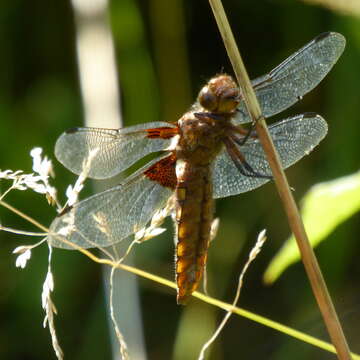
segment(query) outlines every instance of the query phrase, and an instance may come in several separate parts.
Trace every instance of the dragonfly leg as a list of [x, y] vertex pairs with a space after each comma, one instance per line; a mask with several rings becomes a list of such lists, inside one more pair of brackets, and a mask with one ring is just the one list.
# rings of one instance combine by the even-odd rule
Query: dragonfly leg
[[244, 137], [240, 139], [234, 137], [233, 139], [239, 146], [243, 146], [249, 138], [249, 137], [256, 138], [257, 138], [257, 134], [254, 131], [255, 127], [255, 123], [252, 123], [250, 128], [246, 130], [245, 129], [246, 133]]
[[236, 145], [232, 140], [230, 137], [224, 139], [224, 143], [229, 154], [235, 165], [241, 174], [248, 177], [261, 178], [272, 179], [272, 176], [263, 174], [258, 172], [251, 167], [251, 166], [246, 160], [243, 155], [239, 150]]
[[[248, 129], [243, 128], [241, 125], [236, 125], [230, 124], [229, 129], [230, 127], [229, 135], [231, 138], [237, 145], [242, 146], [246, 143], [249, 138], [257, 139], [258, 137], [255, 131], [254, 132], [255, 127], [255, 123], [252, 123], [250, 128]], [[242, 136], [241, 138], [236, 137], [235, 134], [243, 135]]]

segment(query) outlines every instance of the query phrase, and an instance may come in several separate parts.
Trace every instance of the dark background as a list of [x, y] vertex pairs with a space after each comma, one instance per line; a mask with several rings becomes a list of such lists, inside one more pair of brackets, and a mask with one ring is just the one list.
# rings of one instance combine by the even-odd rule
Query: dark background
[[[0, 2], [0, 168], [31, 172], [30, 149], [39, 145], [54, 160], [53, 147], [58, 136], [66, 129], [84, 123], [76, 60], [74, 15], [68, 1], [8, 1]], [[316, 151], [287, 172], [291, 185], [296, 189], [295, 196], [298, 201], [311, 185], [355, 172], [359, 167], [359, 135], [360, 23], [358, 18], [339, 14], [295, 0], [242, 1], [226, 0], [224, 4], [245, 62], [252, 78], [267, 72], [321, 32], [332, 30], [342, 33], [347, 38], [347, 47], [339, 62], [324, 81], [298, 104], [274, 119], [312, 110], [322, 115], [329, 122], [329, 134]], [[229, 62], [207, 1], [182, 1], [183, 13], [171, 7], [179, 2], [113, 0], [109, 12], [115, 42], [125, 125], [158, 120], [174, 121], [185, 112], [206, 80], [221, 70], [231, 73]], [[327, 335], [301, 263], [294, 265], [271, 287], [262, 285], [262, 275], [267, 265], [288, 235], [289, 229], [274, 186], [268, 185], [253, 192], [217, 201], [217, 214], [221, 220], [219, 233], [210, 250], [208, 268], [210, 293], [228, 302], [232, 299], [238, 274], [259, 231], [266, 227], [269, 241], [247, 275], [240, 302], [240, 306], [327, 340]], [[55, 359], [47, 329], [42, 328], [41, 290], [47, 267], [47, 246], [33, 250], [32, 259], [25, 270], [15, 269], [14, 247], [37, 240], [0, 232], [0, 359]], [[101, 268], [76, 252], [56, 250], [54, 254], [55, 293], [54, 299], [59, 312], [56, 323], [59, 338], [68, 359], [111, 359]], [[142, 309], [146, 345], [149, 359], [195, 359], [202, 343], [210, 336], [215, 321], [219, 321], [224, 313], [195, 299], [185, 308], [176, 305], [175, 292], [145, 280], [140, 280]], [[359, 290], [359, 216], [356, 215], [336, 229], [316, 251], [352, 350], [359, 353], [360, 295]], [[333, 355], [234, 315], [213, 348], [210, 359], [333, 359]], [[135, 262], [137, 267], [173, 279], [173, 228], [169, 221], [166, 234], [137, 248]], [[44, 198], [32, 192], [13, 191], [6, 200], [47, 226], [56, 213], [48, 207]], [[61, 192], [76, 178], [55, 161], [56, 185]], [[34, 231], [35, 229], [6, 210], [1, 208], [1, 224]], [[1, 191], [5, 191], [9, 183], [1, 182]], [[179, 22], [167, 21], [172, 13]], [[178, 51], [185, 56], [185, 63], [176, 55]], [[185, 346], [178, 343], [185, 338], [189, 341]]]

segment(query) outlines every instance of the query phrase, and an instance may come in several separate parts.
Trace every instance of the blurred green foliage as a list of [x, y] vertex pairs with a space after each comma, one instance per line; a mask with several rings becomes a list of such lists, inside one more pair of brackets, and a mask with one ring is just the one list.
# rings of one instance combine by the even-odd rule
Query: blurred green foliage
[[[337, 227], [360, 211], [360, 173], [357, 171], [356, 173], [330, 181], [319, 183], [309, 189], [301, 201], [301, 213], [309, 239], [313, 247], [315, 247], [325, 240], [329, 239], [329, 236]], [[300, 253], [295, 238], [292, 234], [284, 243], [284, 245], [272, 260], [265, 272], [264, 279], [266, 283], [271, 284], [292, 264], [300, 260]]]
[[[56, 138], [67, 128], [83, 124], [82, 109], [76, 64], [74, 16], [69, 2], [4, 0], [0, 4], [0, 169], [31, 171], [30, 150], [37, 145], [43, 147], [47, 155], [53, 158], [53, 148]], [[313, 153], [287, 172], [298, 199], [314, 184], [354, 172], [359, 169], [359, 139], [360, 19], [340, 15], [293, 0], [257, 1], [225, 0], [224, 4], [249, 72], [254, 77], [264, 74], [321, 32], [332, 30], [342, 33], [347, 38], [347, 47], [339, 62], [320, 86], [299, 103], [276, 118], [307, 111], [319, 112], [329, 122], [329, 134]], [[165, 8], [150, 1], [113, 0], [110, 5], [110, 17], [115, 40], [125, 125], [157, 120], [175, 121], [190, 106], [189, 99], [194, 99], [201, 85], [210, 77], [223, 70], [231, 74], [231, 68], [208, 4], [205, 0], [177, 2], [164, 2]], [[263, 270], [290, 233], [274, 187], [271, 183], [258, 190], [217, 202], [217, 214], [220, 218], [219, 234], [210, 249], [208, 269], [210, 294], [231, 301], [238, 273], [260, 230], [266, 227], [269, 239], [263, 251], [248, 273], [240, 302], [242, 306], [320, 337], [328, 338], [301, 264], [294, 266], [273, 287], [265, 287], [261, 281]], [[34, 240], [0, 232], [0, 359], [54, 359], [47, 329], [42, 329], [41, 288], [46, 271], [47, 253], [45, 247], [37, 249], [25, 270], [15, 269], [12, 250], [17, 246]], [[55, 299], [59, 314], [56, 319], [59, 338], [68, 359], [110, 359], [100, 267], [74, 252], [56, 250], [54, 255]], [[360, 353], [359, 330], [360, 319], [359, 304], [359, 215], [355, 216], [338, 227], [316, 251], [353, 351]], [[234, 317], [222, 334], [210, 359], [262, 358], [267, 359], [328, 359], [331, 355], [245, 320]], [[149, 359], [170, 359], [173, 354], [177, 328], [184, 308], [176, 305], [174, 292], [145, 281], [140, 281], [145, 336]], [[168, 233], [137, 248], [137, 266], [173, 279], [173, 230], [170, 224]], [[55, 214], [50, 212], [44, 199], [29, 192], [14, 192], [7, 200], [47, 226]], [[1, 208], [0, 213], [2, 224], [23, 229], [35, 229]], [[62, 190], [76, 178], [56, 163], [56, 185]], [[171, 16], [175, 19], [167, 25], [171, 31], [166, 30], [166, 19]], [[183, 358], [195, 358], [196, 354], [185, 354]], [[1, 190], [5, 191], [7, 183], [1, 182]], [[208, 305], [196, 304], [199, 309]], [[202, 343], [194, 343], [199, 350]]]

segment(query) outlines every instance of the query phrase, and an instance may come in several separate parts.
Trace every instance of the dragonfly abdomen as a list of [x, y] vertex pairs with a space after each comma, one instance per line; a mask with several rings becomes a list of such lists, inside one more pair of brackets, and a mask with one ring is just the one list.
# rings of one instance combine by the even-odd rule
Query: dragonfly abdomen
[[[176, 210], [177, 232], [176, 261], [176, 278], [178, 289], [177, 302], [184, 305], [192, 292], [196, 290], [201, 279], [206, 261], [210, 237], [210, 232], [214, 209], [212, 194], [212, 185], [210, 179], [210, 166], [196, 166], [184, 161], [179, 161], [177, 167], [178, 181], [176, 192]], [[181, 166], [181, 171], [178, 170]]]

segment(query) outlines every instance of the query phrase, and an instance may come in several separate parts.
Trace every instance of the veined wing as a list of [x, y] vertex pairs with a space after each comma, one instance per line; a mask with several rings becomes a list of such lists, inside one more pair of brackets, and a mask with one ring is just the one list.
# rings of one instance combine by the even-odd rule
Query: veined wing
[[[252, 84], [255, 90], [264, 116], [269, 117], [278, 113], [289, 107], [301, 99], [301, 97], [317, 86], [331, 69], [343, 52], [345, 45], [345, 39], [341, 34], [333, 32], [327, 32], [318, 36], [298, 51], [292, 55], [269, 73], [252, 81]], [[234, 119], [235, 124], [251, 122], [244, 101], [239, 104], [237, 116]]]
[[91, 178], [99, 179], [103, 179], [111, 177], [121, 172], [149, 153], [165, 150], [171, 144], [171, 139], [177, 132], [176, 126], [165, 122], [155, 122], [118, 129], [90, 128], [77, 128], [69, 130], [61, 135], [58, 139], [55, 146], [55, 154], [58, 160], [67, 168], [76, 174], [80, 174], [83, 170], [86, 163], [89, 161], [87, 176]]
[[[283, 168], [289, 167], [311, 151], [325, 136], [327, 132], [327, 122], [320, 116], [313, 113], [308, 113], [289, 118], [269, 126], [269, 131], [279, 154]], [[224, 148], [217, 158], [214, 165], [213, 174], [214, 197], [219, 198], [234, 195], [252, 190], [266, 183], [270, 179], [244, 176], [240, 173], [228, 154]], [[267, 160], [266, 156], [258, 139], [249, 138], [245, 144], [239, 148], [240, 151], [249, 165], [257, 172], [264, 175], [271, 175], [271, 170]]]
[[168, 200], [173, 193], [176, 183], [175, 167], [176, 159], [172, 154], [153, 161], [147, 166], [139, 170], [131, 176], [122, 184], [88, 198], [76, 204], [60, 215], [51, 223], [48, 239], [52, 246], [68, 249], [75, 249], [72, 246], [62, 241], [64, 239], [82, 248], [105, 247], [112, 245], [140, 230], [150, 221], [156, 212], [164, 208]]

